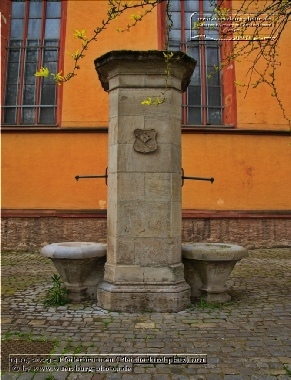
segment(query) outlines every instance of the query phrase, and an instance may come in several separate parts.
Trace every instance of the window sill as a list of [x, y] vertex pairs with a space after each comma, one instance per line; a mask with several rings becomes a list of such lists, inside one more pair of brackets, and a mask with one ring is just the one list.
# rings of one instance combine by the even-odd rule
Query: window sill
[[231, 126], [221, 126], [223, 125], [215, 126], [196, 126], [182, 125], [182, 134], [223, 134], [246, 135], [261, 135], [284, 136], [290, 136], [291, 133], [290, 130], [272, 130], [250, 129], [242, 129]]
[[183, 124], [181, 125], [182, 133], [194, 133], [199, 132], [197, 133], [204, 132], [208, 133], [215, 132], [232, 131], [236, 129], [236, 127], [232, 125], [189, 125]]
[[2, 135], [4, 133], [14, 133], [12, 132], [19, 133], [88, 133], [92, 132], [103, 133], [107, 133], [108, 131], [108, 127], [70, 127], [66, 128], [58, 126], [59, 125], [49, 126], [27, 126], [23, 127], [15, 126], [10, 126], [6, 125], [8, 126], [2, 126], [1, 131]]
[[4, 129], [17, 129], [21, 130], [26, 129], [42, 129], [47, 128], [54, 129], [59, 128], [59, 125], [57, 124], [37, 124], [39, 125], [29, 124], [18, 125], [8, 124], [2, 124], [1, 128], [2, 127]]

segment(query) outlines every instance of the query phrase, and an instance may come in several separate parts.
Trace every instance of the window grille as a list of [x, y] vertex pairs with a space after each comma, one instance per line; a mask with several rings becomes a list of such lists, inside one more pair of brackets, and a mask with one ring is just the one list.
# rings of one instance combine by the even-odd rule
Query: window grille
[[61, 9], [61, 1], [48, 0], [38, 1], [14, 1], [11, 2], [11, 14], [10, 35], [7, 58], [6, 90], [5, 94], [3, 122], [10, 125], [47, 125], [56, 124], [57, 97], [57, 87], [52, 78], [43, 78], [34, 76], [34, 73], [42, 67], [47, 67], [50, 72], [57, 73], [60, 47]]
[[[170, 34], [169, 45], [169, 50], [180, 50], [185, 52], [190, 56], [194, 58], [197, 62], [190, 84], [185, 94], [183, 94], [182, 117], [182, 123], [186, 125], [221, 125], [223, 121], [222, 91], [220, 71], [215, 69], [220, 66], [220, 48], [218, 24], [215, 18], [213, 1], [209, 0], [176, 0], [171, 2], [171, 15], [173, 23], [173, 27]], [[202, 19], [209, 20], [203, 23], [199, 23]]]

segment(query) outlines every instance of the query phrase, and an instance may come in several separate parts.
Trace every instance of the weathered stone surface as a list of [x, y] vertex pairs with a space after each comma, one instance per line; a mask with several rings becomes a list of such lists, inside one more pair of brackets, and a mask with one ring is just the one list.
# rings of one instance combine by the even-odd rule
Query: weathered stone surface
[[[134, 244], [134, 254], [135, 262], [138, 262], [142, 265], [147, 265], [151, 263], [155, 265], [168, 265], [169, 263], [174, 264], [181, 262], [180, 249], [180, 237], [178, 236], [176, 237], [166, 239], [162, 238], [143, 238], [135, 239]], [[165, 254], [161, 256], [161, 252], [165, 252]]]
[[182, 261], [184, 265], [184, 274], [185, 280], [189, 285], [191, 289], [191, 301], [193, 302], [198, 298], [201, 296], [201, 291], [200, 289], [202, 285], [202, 282], [197, 268], [194, 261], [183, 257]]
[[[109, 79], [115, 77], [117, 73], [120, 74], [120, 67], [123, 67], [123, 74], [132, 75], [134, 71], [136, 74], [147, 73], [147, 77], [152, 77], [152, 74], [164, 77], [166, 64], [164, 55], [162, 51], [133, 51], [126, 50], [122, 51], [112, 51], [105, 54], [95, 60], [95, 67], [102, 85], [106, 92], [110, 89], [110, 83]], [[181, 91], [185, 91], [190, 81], [192, 73], [196, 63], [195, 60], [186, 55], [182, 52], [175, 52], [171, 64], [173, 70], [171, 74], [174, 78], [179, 78], [178, 86]], [[137, 82], [139, 87], [144, 87], [146, 82], [141, 79]], [[130, 83], [128, 87], [133, 86]]]
[[195, 243], [191, 244], [186, 244], [182, 246], [182, 254], [184, 258], [195, 260], [204, 261], [228, 261], [232, 260], [237, 261], [243, 258], [248, 256], [247, 250], [243, 247], [237, 245], [220, 243]]
[[[111, 310], [139, 310], [143, 307], [159, 311], [179, 311], [189, 303], [189, 286], [185, 283], [179, 245], [181, 240], [181, 135], [180, 130], [181, 90], [190, 79], [195, 65], [193, 60], [178, 55], [180, 64], [173, 60], [167, 88], [167, 101], [157, 107], [151, 107], [141, 104], [144, 99], [158, 97], [164, 89], [165, 70], [166, 66], [162, 52], [123, 52], [113, 52], [96, 60], [95, 65], [104, 89], [109, 90], [110, 107], [108, 181], [108, 261], [105, 267], [104, 281], [98, 288], [98, 298], [100, 305]], [[138, 289], [132, 290], [135, 283], [139, 283]], [[140, 292], [145, 292], [146, 296], [136, 296]]]
[[104, 273], [104, 268], [106, 253], [106, 245], [92, 242], [62, 242], [58, 243], [53, 243], [42, 248], [40, 253], [44, 256], [50, 258], [62, 279], [68, 292], [68, 299], [73, 302], [80, 302], [85, 300], [87, 296], [96, 297], [97, 293], [97, 287], [103, 279]]
[[185, 309], [189, 306], [189, 286], [184, 282], [175, 286], [167, 285], [169, 286], [148, 285], [144, 283], [131, 285], [123, 284], [114, 285], [107, 282], [102, 282], [98, 288], [98, 298], [99, 306], [105, 309], [109, 309], [112, 311], [118, 311], [122, 310], [126, 312], [152, 311], [159, 312], [173, 312]]
[[105, 257], [106, 253], [106, 246], [103, 244], [91, 242], [62, 242], [58, 243], [53, 243], [42, 248], [40, 253], [51, 259], [80, 259]]
[[109, 147], [110, 160], [108, 163], [108, 169], [109, 173], [133, 172], [146, 173], [150, 172], [151, 173], [181, 173], [181, 147], [177, 144], [163, 144], [159, 142], [159, 133], [157, 137], [158, 148], [156, 151], [150, 154], [144, 154], [134, 151], [132, 143], [113, 145]]
[[[185, 268], [185, 277], [191, 287], [191, 293], [192, 297], [199, 295], [199, 290], [207, 292], [207, 302], [212, 303], [221, 303], [229, 301], [231, 297], [227, 292], [226, 282], [233, 268], [238, 261], [248, 256], [248, 251], [243, 247], [235, 245], [218, 243], [192, 243], [194, 244], [182, 245], [182, 255]], [[192, 274], [194, 278], [190, 278]], [[200, 280], [197, 278], [199, 276]]]

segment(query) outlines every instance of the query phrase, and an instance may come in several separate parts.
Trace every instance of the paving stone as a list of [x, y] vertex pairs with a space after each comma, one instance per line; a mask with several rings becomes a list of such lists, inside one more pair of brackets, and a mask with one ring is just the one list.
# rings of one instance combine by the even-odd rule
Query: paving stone
[[[24, 291], [19, 289], [13, 296], [2, 296], [2, 310], [4, 317], [2, 321], [2, 334], [14, 332], [9, 339], [16, 339], [20, 333], [30, 334], [33, 339], [46, 339], [60, 342], [54, 352], [72, 353], [76, 350], [84, 354], [110, 353], [127, 355], [138, 354], [182, 354], [204, 353], [208, 355], [208, 365], [135, 365], [132, 373], [98, 373], [94, 374], [76, 373], [56, 373], [56, 380], [91, 380], [140, 379], [147, 380], [164, 379], [177, 380], [181, 379], [198, 380], [224, 379], [229, 380], [285, 380], [290, 379], [285, 368], [291, 369], [290, 312], [291, 297], [288, 286], [291, 270], [291, 249], [268, 249], [252, 251], [249, 258], [235, 267], [228, 282], [232, 292], [236, 294], [236, 300], [215, 309], [211, 308], [204, 309], [196, 305], [182, 312], [176, 313], [114, 313], [103, 310], [91, 301], [75, 305], [71, 304], [61, 307], [44, 307], [40, 301], [45, 289], [49, 287], [50, 272], [46, 282], [32, 286]], [[2, 373], [2, 380], [31, 380], [35, 374], [23, 373], [13, 374]], [[17, 279], [17, 272], [21, 266], [26, 267], [28, 259], [18, 255], [19, 266], [9, 267], [11, 278]], [[42, 269], [41, 261], [38, 268], [34, 261], [34, 267], [40, 274]], [[9, 277], [2, 277], [2, 282], [8, 281]], [[52, 275], [55, 270], [51, 267]]]
[[33, 379], [33, 378], [35, 374], [29, 373], [21, 373], [17, 378], [17, 380], [29, 380]]
[[19, 375], [18, 373], [17, 375], [15, 374], [5, 373], [7, 374], [2, 374], [1, 376], [1, 380], [16, 380]]

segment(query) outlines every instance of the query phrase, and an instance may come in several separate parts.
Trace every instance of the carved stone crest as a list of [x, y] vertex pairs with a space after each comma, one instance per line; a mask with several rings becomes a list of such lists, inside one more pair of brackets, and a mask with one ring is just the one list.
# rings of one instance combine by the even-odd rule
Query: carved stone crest
[[136, 152], [146, 153], [150, 153], [155, 151], [156, 150], [158, 146], [156, 141], [156, 137], [157, 133], [154, 129], [147, 130], [137, 129], [134, 132], [136, 139], [134, 143], [133, 147]]

